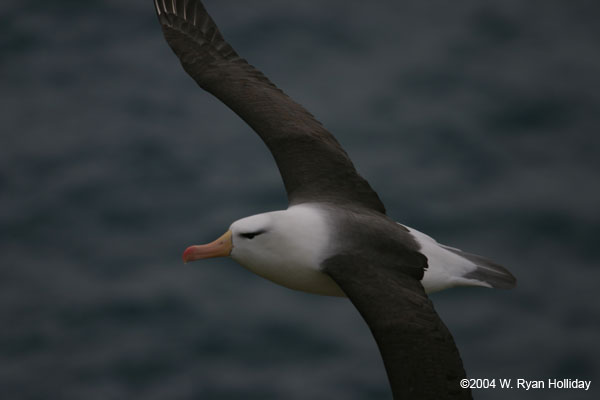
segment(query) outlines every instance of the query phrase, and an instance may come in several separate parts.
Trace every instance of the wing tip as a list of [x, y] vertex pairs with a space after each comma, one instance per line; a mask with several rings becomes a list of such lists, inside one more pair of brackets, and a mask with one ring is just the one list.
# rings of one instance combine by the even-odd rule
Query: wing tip
[[155, 9], [158, 17], [161, 18], [161, 22], [163, 22], [163, 17], [169, 15], [177, 17], [196, 26], [199, 15], [206, 12], [201, 2], [194, 0], [154, 0]]

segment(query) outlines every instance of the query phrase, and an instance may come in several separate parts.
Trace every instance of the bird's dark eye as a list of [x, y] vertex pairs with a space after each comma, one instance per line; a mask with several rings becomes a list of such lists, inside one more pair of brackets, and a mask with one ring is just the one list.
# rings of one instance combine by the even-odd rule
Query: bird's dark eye
[[248, 239], [252, 239], [256, 236], [261, 234], [265, 232], [264, 230], [260, 230], [258, 231], [252, 232], [240, 233], [240, 236], [245, 238]]

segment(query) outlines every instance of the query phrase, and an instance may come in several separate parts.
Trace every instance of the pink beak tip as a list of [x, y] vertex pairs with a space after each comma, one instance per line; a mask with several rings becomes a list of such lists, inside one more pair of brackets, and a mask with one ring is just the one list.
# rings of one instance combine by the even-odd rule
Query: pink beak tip
[[191, 254], [193, 250], [193, 246], [189, 246], [183, 253], [182, 258], [184, 263], [187, 263], [189, 259], [190, 255]]

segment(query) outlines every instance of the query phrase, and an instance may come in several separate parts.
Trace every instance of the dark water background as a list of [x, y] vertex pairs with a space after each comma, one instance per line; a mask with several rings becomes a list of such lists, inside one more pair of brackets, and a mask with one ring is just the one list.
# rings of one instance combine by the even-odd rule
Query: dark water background
[[[286, 206], [285, 193], [270, 153], [248, 127], [220, 103], [195, 86], [164, 41], [150, 1], [4, 1], [0, 11], [0, 398], [10, 399], [391, 399], [382, 363], [368, 329], [348, 301], [293, 292], [256, 277], [228, 259], [183, 266], [179, 255], [187, 245], [211, 241], [240, 217]], [[591, 378], [592, 392], [475, 390], [477, 399], [592, 399], [599, 393], [600, 169], [600, 6], [595, 1], [356, 1], [206, 0], [207, 7], [236, 49], [312, 112], [340, 139], [359, 169], [379, 193], [392, 217], [436, 237], [440, 242], [483, 254], [509, 267], [520, 281], [513, 292], [466, 288], [433, 295], [434, 304], [455, 336], [469, 375], [474, 378]]]

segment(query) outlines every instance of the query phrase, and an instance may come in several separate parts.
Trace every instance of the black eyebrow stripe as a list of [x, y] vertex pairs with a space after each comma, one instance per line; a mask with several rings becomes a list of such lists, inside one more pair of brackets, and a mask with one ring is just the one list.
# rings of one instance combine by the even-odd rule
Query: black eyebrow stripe
[[266, 230], [259, 230], [257, 231], [241, 233], [239, 235], [246, 238], [251, 239], [258, 235], [259, 235], [266, 232]]

